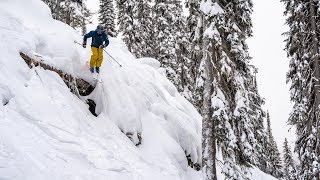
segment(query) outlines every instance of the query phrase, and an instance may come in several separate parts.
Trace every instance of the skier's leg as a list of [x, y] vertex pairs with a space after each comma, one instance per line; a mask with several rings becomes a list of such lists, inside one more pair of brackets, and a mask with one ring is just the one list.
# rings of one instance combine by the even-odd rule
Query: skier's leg
[[100, 68], [103, 60], [103, 50], [104, 49], [100, 48], [98, 50], [98, 59], [96, 65], [96, 67]]
[[98, 48], [95, 47], [91, 47], [92, 53], [92, 55], [90, 61], [90, 70], [91, 72], [91, 68], [94, 72], [94, 68], [96, 65], [97, 60], [99, 56]]

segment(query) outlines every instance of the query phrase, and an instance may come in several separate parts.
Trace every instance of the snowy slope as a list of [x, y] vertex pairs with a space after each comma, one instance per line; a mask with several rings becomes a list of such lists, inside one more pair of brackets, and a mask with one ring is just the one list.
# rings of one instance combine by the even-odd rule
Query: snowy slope
[[[169, 179], [200, 179], [200, 174], [188, 166], [185, 153], [190, 154], [194, 162], [200, 162], [201, 153], [201, 117], [189, 102], [180, 96], [173, 85], [160, 73], [152, 60], [145, 60], [140, 63], [129, 53], [122, 42], [111, 38], [111, 46], [106, 49], [124, 66], [120, 68], [105, 55], [105, 59], [101, 74], [103, 83], [98, 85], [90, 97], [96, 101], [98, 117], [94, 117], [89, 111], [87, 105], [73, 94], [69, 90], [61, 79], [56, 73], [38, 68], [30, 69], [19, 55], [20, 51], [29, 55], [40, 54], [45, 57], [45, 63], [82, 78], [88, 79], [88, 71], [86, 65], [91, 53], [89, 48], [85, 49], [73, 43], [74, 39], [81, 42], [81, 37], [72, 29], [62, 23], [52, 20], [48, 8], [39, 0], [1, 0], [0, 5], [0, 131], [0, 179], [117, 179], [121, 180], [142, 179]], [[142, 143], [138, 148], [122, 132], [135, 134], [141, 133]]]
[[[39, 0], [0, 0], [0, 179], [30, 179], [34, 180], [51, 179], [75, 179], [146, 180], [201, 180], [201, 173], [194, 170], [188, 166], [186, 154], [190, 154], [193, 162], [201, 163], [201, 117], [192, 105], [179, 95], [175, 88], [165, 77], [161, 68], [156, 60], [146, 58], [137, 60], [128, 52], [126, 47], [119, 39], [112, 39], [107, 51], [123, 65], [122, 69], [105, 54], [101, 77], [103, 82], [97, 86], [90, 96], [97, 104], [98, 117], [93, 116], [89, 111], [87, 105], [69, 90], [60, 77], [55, 73], [38, 67], [30, 69], [20, 56], [19, 51], [25, 53], [32, 57], [39, 55], [43, 56], [44, 63], [51, 65], [75, 76], [89, 81], [90, 78], [86, 63], [91, 53], [89, 48], [85, 49], [74, 44], [74, 40], [81, 42], [81, 36], [71, 28], [64, 24], [52, 19], [48, 7]], [[257, 169], [252, 169], [252, 179], [273, 179]], [[134, 145], [138, 140], [134, 138], [133, 142], [123, 133], [132, 133], [135, 138], [140, 133], [142, 137], [142, 144], [138, 147]]]

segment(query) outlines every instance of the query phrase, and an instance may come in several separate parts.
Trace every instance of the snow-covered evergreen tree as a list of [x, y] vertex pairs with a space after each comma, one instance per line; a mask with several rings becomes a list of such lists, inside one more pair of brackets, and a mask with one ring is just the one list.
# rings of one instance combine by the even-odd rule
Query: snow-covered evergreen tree
[[298, 178], [296, 176], [296, 168], [295, 163], [293, 159], [291, 149], [289, 145], [288, 144], [287, 138], [286, 137], [284, 142], [283, 149], [283, 178], [286, 180], [298, 180]]
[[200, 26], [201, 20], [200, 6], [201, 0], [187, 0], [186, 3], [186, 8], [188, 8], [189, 12], [189, 16], [187, 17], [186, 24], [186, 29], [189, 42], [189, 49], [188, 56], [190, 60], [190, 62], [188, 65], [188, 69], [187, 73], [189, 77], [189, 80], [192, 85], [192, 98], [190, 101], [197, 107], [199, 111], [203, 101], [203, 96], [202, 94], [203, 90], [202, 85], [198, 85], [196, 84], [197, 80], [197, 77], [201, 77], [201, 75], [199, 75], [199, 68], [203, 53], [200, 49], [202, 48], [202, 42], [203, 38], [200, 36], [204, 35], [202, 31], [203, 29], [201, 25]]
[[294, 103], [293, 109], [289, 119], [289, 123], [296, 126], [297, 138], [295, 150], [299, 156], [300, 164], [300, 179], [320, 180], [320, 116], [319, 112], [320, 98], [320, 70], [319, 66], [320, 24], [320, 2], [313, 0], [282, 0], [286, 7], [285, 14], [288, 17], [286, 21], [289, 26], [289, 31], [284, 34], [287, 36], [286, 43], [286, 48], [288, 56], [290, 59], [290, 69], [287, 75], [287, 80], [291, 85], [291, 99]]
[[85, 16], [84, 11], [87, 10], [84, 3], [82, 3], [82, 0], [81, 1], [63, 0], [60, 4], [60, 10], [59, 14], [58, 19], [59, 20], [75, 28], [82, 28], [83, 26], [83, 19]]
[[134, 53], [133, 50], [133, 49], [137, 49], [134, 43], [136, 39], [135, 40], [136, 33], [134, 17], [134, 13], [133, 13], [135, 6], [135, 1], [133, 0], [116, 0], [116, 2], [118, 10], [118, 21], [119, 31], [121, 34], [124, 42], [125, 42], [128, 47], [129, 51]]
[[155, 40], [154, 32], [154, 28], [152, 16], [153, 14], [151, 4], [151, 0], [136, 0], [135, 3], [134, 16], [136, 28], [136, 33], [138, 34], [136, 37], [136, 41], [134, 42], [136, 45], [132, 52], [139, 58], [142, 57], [154, 57], [154, 47], [157, 42]]
[[91, 14], [83, 1], [84, 0], [43, 0], [49, 7], [51, 10], [53, 18], [57, 20], [61, 21], [69, 25], [74, 28], [81, 29], [82, 32], [86, 31], [85, 30], [84, 26], [85, 26], [91, 15]]
[[194, 84], [194, 78], [193, 74], [192, 74], [194, 70], [193, 67], [193, 61], [190, 56], [190, 51], [192, 43], [189, 41], [188, 37], [187, 24], [187, 20], [183, 13], [183, 9], [182, 5], [180, 1], [173, 1], [172, 4], [173, 8], [172, 13], [173, 11], [173, 17], [174, 17], [172, 25], [173, 25], [173, 32], [175, 32], [175, 47], [176, 59], [173, 61], [177, 61], [178, 69], [175, 71], [178, 75], [179, 80], [177, 81], [178, 83], [177, 87], [178, 87], [179, 92], [185, 96], [190, 102], [191, 100], [192, 102], [194, 89], [193, 90]]
[[59, 15], [60, 4], [61, 0], [41, 0], [48, 5], [51, 11], [52, 16], [54, 19], [58, 19]]
[[177, 86], [179, 85], [179, 78], [177, 72], [178, 68], [178, 63], [176, 59], [175, 38], [176, 33], [173, 26], [175, 19], [173, 11], [177, 10], [174, 5], [171, 1], [163, 0], [155, 0], [154, 9], [154, 13], [155, 13], [154, 17], [155, 29], [156, 44], [155, 49], [155, 58], [159, 60], [161, 64], [166, 70], [167, 77]]
[[203, 100], [202, 114], [204, 118], [203, 125], [203, 149], [204, 155], [203, 160], [206, 179], [215, 179], [215, 154], [216, 148], [215, 143], [217, 143], [217, 148], [221, 149], [223, 158], [223, 165], [222, 170], [227, 179], [246, 179], [247, 168], [252, 164], [258, 164], [257, 159], [257, 153], [255, 149], [258, 143], [262, 152], [264, 145], [263, 138], [266, 134], [263, 128], [263, 120], [264, 114], [261, 108], [263, 101], [258, 93], [256, 84], [252, 85], [255, 81], [255, 68], [249, 63], [250, 57], [248, 53], [248, 47], [245, 40], [252, 35], [252, 25], [250, 15], [252, 11], [252, 4], [251, 0], [216, 1], [204, 0], [200, 5], [202, 17], [198, 28], [200, 33], [203, 27], [203, 42], [202, 49], [203, 53], [199, 68], [199, 75], [197, 79], [198, 89], [203, 89]]
[[86, 20], [83, 16], [82, 21], [83, 21], [81, 25], [82, 35], [85, 35], [87, 33]]
[[281, 159], [280, 154], [273, 136], [272, 133], [270, 118], [269, 113], [267, 113], [267, 131], [268, 135], [267, 154], [268, 160], [267, 167], [267, 172], [275, 177], [280, 178], [283, 176], [282, 167], [282, 163]]
[[125, 1], [123, 0], [117, 0], [118, 14], [118, 19], [119, 31], [122, 35], [124, 41], [128, 47], [130, 52], [132, 52], [137, 58], [146, 57], [155, 57], [155, 47], [154, 47], [157, 43], [154, 32], [154, 23], [152, 19], [153, 11], [152, 13], [151, 2], [150, 0]]
[[264, 103], [264, 101], [259, 95], [257, 88], [257, 84], [255, 75], [258, 71], [255, 69], [253, 69], [254, 76], [251, 83], [250, 88], [253, 93], [249, 94], [249, 98], [253, 103], [250, 104], [250, 108], [253, 110], [250, 113], [252, 117], [256, 119], [257, 120], [253, 122], [254, 124], [254, 133], [256, 141], [254, 144], [255, 153], [255, 157], [253, 163], [255, 165], [261, 170], [265, 172], [267, 172], [267, 165], [269, 160], [267, 147], [268, 141], [267, 142], [268, 137], [267, 132], [264, 126], [264, 122], [266, 115], [266, 114], [261, 108]]
[[190, 43], [187, 38], [188, 37], [186, 29], [186, 19], [183, 13], [181, 2], [177, 1], [156, 0], [151, 8], [151, 0], [124, 1], [118, 0], [117, 2], [117, 6], [119, 10], [118, 17], [118, 22], [123, 38], [129, 49], [136, 57], [152, 57], [158, 59], [165, 70], [168, 78], [175, 84], [179, 91], [183, 93], [191, 102], [192, 98], [192, 86], [193, 82], [189, 72], [193, 69], [188, 67], [191, 63], [189, 56]]
[[186, 0], [186, 6], [189, 11], [189, 15], [187, 18], [187, 31], [189, 39], [190, 45], [189, 57], [191, 62], [188, 73], [191, 78], [193, 86], [193, 97], [191, 101], [195, 106], [200, 113], [203, 103], [203, 76], [204, 78], [203, 71], [203, 63], [201, 64], [202, 61], [203, 51], [201, 50], [203, 45], [203, 37], [202, 14], [200, 11], [200, 6], [201, 0]]
[[116, 17], [115, 12], [113, 1], [114, 0], [100, 0], [99, 17], [99, 21], [101, 25], [105, 28], [109, 36], [110, 35], [112, 37], [116, 37], [117, 35], [117, 33], [115, 25], [115, 21]]
[[200, 19], [200, 6], [201, 0], [187, 0], [186, 3], [186, 9], [187, 7], [189, 11], [189, 15], [187, 18], [187, 31], [189, 34], [189, 38], [190, 42], [198, 42], [193, 44], [198, 44], [200, 43], [197, 41], [201, 41], [201, 38], [199, 37], [201, 34], [199, 31], [198, 27]]

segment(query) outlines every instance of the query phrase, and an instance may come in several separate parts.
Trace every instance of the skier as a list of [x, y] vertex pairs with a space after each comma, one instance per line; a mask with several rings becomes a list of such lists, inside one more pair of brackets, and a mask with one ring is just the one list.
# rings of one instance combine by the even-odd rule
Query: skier
[[[100, 71], [100, 69], [103, 59], [103, 48], [107, 47], [109, 45], [109, 41], [107, 35], [103, 29], [103, 27], [102, 25], [98, 25], [96, 30], [92, 31], [91, 30], [88, 34], [84, 35], [83, 42], [83, 48], [86, 48], [87, 39], [90, 38], [92, 38], [91, 48], [92, 52], [92, 55], [90, 61], [90, 71], [92, 74], [94, 79], [98, 79]], [[94, 70], [96, 70], [96, 75], [95, 77]]]

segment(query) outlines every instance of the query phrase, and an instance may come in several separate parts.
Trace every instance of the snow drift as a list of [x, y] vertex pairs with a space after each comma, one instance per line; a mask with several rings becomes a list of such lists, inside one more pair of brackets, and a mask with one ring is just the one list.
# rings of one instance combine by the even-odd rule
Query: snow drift
[[[30, 69], [20, 56], [20, 52], [31, 56], [41, 55], [43, 62], [75, 76], [90, 81], [89, 74], [86, 63], [91, 53], [89, 48], [85, 49], [74, 44], [74, 40], [81, 42], [82, 38], [78, 33], [68, 26], [52, 19], [48, 7], [39, 0], [1, 0], [0, 5], [0, 116], [0, 179], [147, 179], [198, 179], [201, 175], [188, 166], [186, 155], [191, 155], [191, 160], [195, 163], [199, 163], [201, 158], [201, 117], [190, 103], [180, 96], [175, 87], [160, 73], [155, 60], [147, 59], [141, 62], [137, 60], [128, 52], [126, 46], [119, 40], [111, 38], [111, 45], [105, 49], [122, 64], [122, 69], [105, 54], [101, 77], [104, 83], [99, 83], [93, 92], [89, 95], [97, 104], [96, 111], [98, 117], [93, 116], [89, 111], [87, 105], [70, 91], [59, 76], [54, 72], [37, 67]], [[142, 144], [136, 148], [135, 143], [138, 132], [142, 136]], [[124, 134], [132, 134], [132, 141]]]

